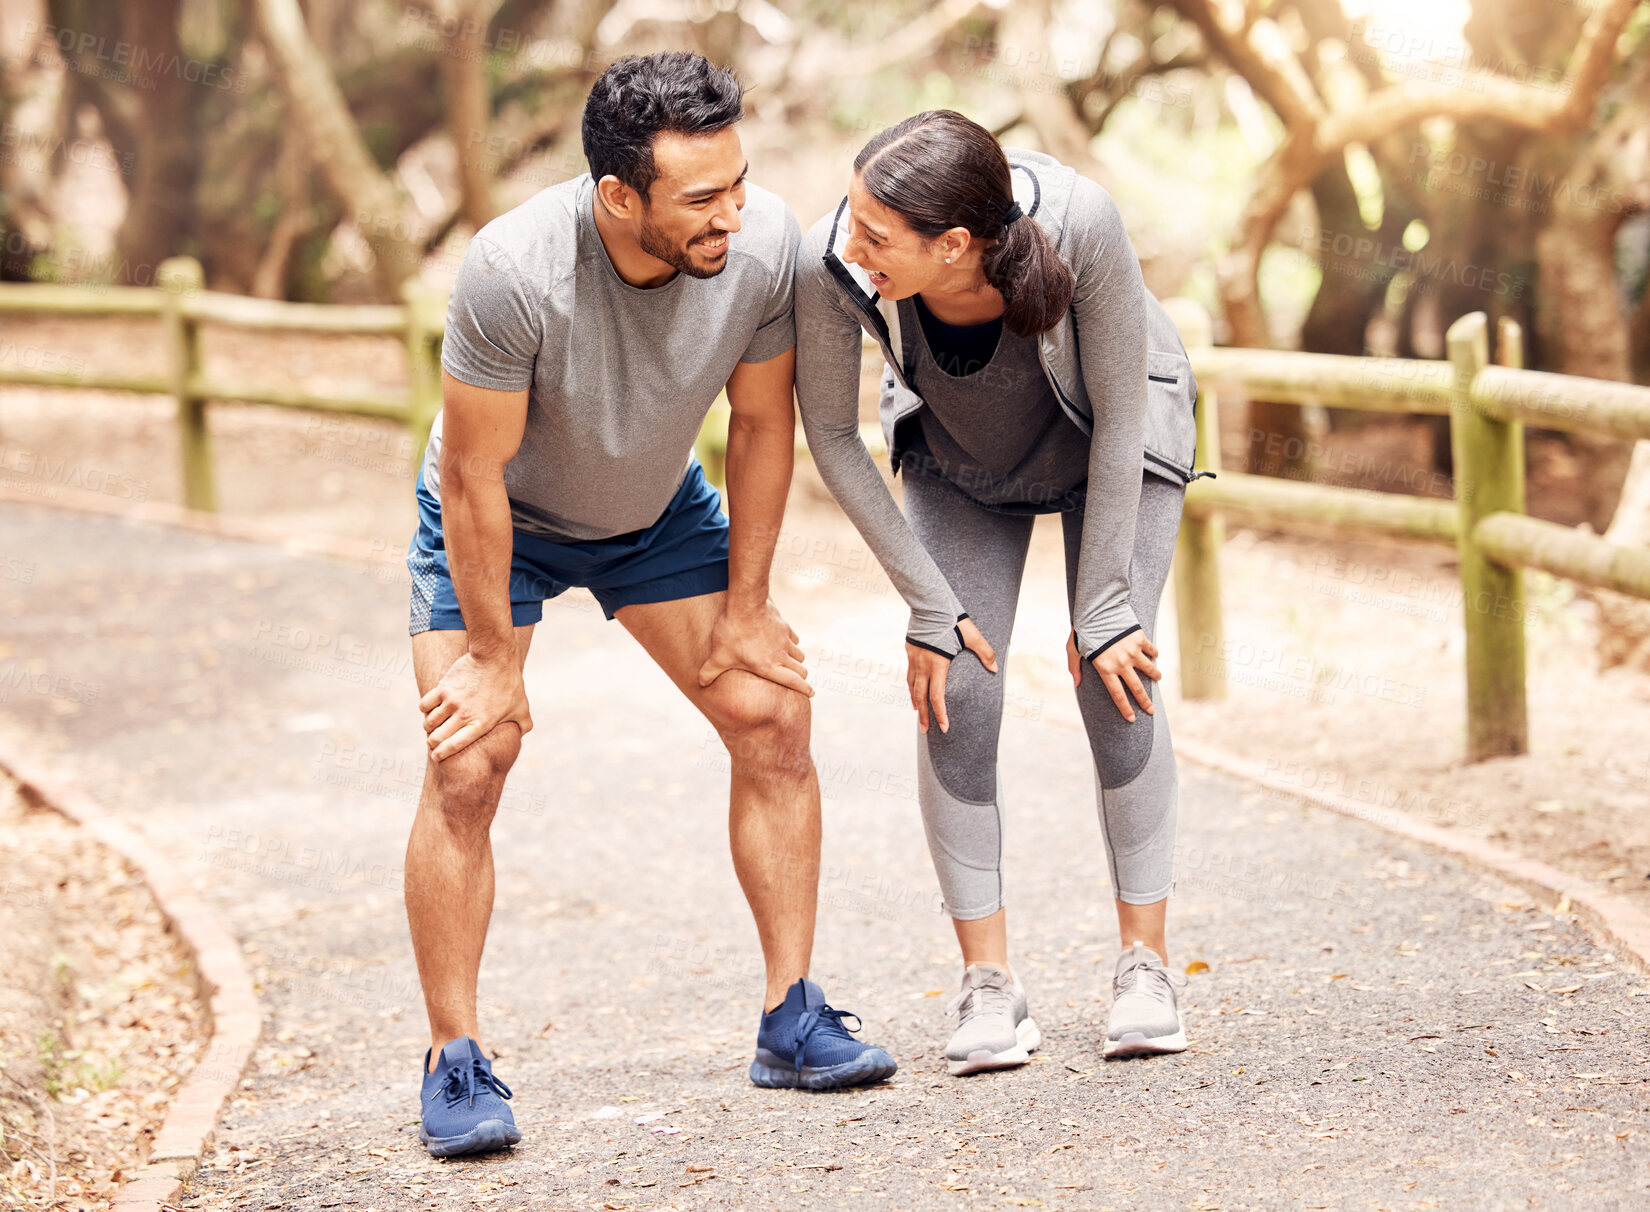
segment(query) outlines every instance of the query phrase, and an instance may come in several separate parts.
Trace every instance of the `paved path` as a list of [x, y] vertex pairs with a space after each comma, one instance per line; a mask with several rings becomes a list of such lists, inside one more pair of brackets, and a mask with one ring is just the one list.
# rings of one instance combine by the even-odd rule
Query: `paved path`
[[[893, 658], [901, 614], [887, 594], [786, 594], [819, 683], [815, 747], [827, 798], [826, 873], [816, 975], [904, 1065], [891, 1085], [836, 1096], [757, 1091], [745, 1080], [760, 982], [757, 944], [725, 854], [725, 766], [713, 734], [588, 598], [551, 607], [527, 670], [537, 723], [497, 825], [498, 903], [482, 984], [488, 1023], [527, 1138], [509, 1157], [438, 1164], [416, 1145], [416, 1080], [424, 1025], [400, 901], [400, 861], [422, 767], [399, 576], [112, 520], [7, 504], [0, 516], [0, 741], [81, 778], [210, 889], [247, 948], [268, 1014], [265, 1041], [190, 1204], [206, 1209], [943, 1208], [1008, 1204], [1057, 1208], [1647, 1208], [1650, 1193], [1650, 986], [1547, 904], [1365, 826], [1185, 768], [1175, 962], [1206, 961], [1183, 998], [1194, 1048], [1178, 1057], [1108, 1066], [1097, 1059], [1114, 924], [1091, 804], [1092, 787], [1070, 697], [1013, 685], [1005, 743], [1013, 939], [1047, 1045], [1030, 1067], [961, 1082], [944, 1075], [942, 991], [955, 981], [953, 941], [937, 906], [912, 788], [912, 730]], [[828, 551], [816, 581], [851, 580]], [[792, 581], [814, 577], [801, 557], [786, 559]]]

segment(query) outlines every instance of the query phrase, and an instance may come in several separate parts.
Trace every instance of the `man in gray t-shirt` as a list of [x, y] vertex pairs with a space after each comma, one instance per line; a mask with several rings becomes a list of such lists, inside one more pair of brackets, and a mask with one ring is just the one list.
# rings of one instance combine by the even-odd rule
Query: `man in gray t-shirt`
[[[591, 174], [544, 191], [484, 227], [471, 242], [450, 299], [442, 357], [444, 402], [418, 478], [419, 527], [411, 545], [413, 655], [430, 755], [405, 866], [406, 905], [432, 1033], [423, 1079], [421, 1139], [434, 1156], [480, 1153], [521, 1139], [480, 1040], [474, 993], [492, 901], [491, 819], [531, 718], [520, 669], [545, 600], [580, 585], [628, 629], [723, 738], [731, 759], [730, 833], [735, 869], [756, 918], [768, 973], [752, 1078], [758, 1085], [830, 1088], [882, 1080], [896, 1069], [888, 1053], [853, 1039], [807, 975], [812, 944], [820, 841], [820, 794], [809, 752], [810, 690], [797, 638], [768, 598], [768, 576], [792, 470], [794, 361], [793, 272], [800, 231], [777, 196], [745, 183], [746, 164], [734, 125], [743, 114], [739, 84], [696, 54], [660, 54], [619, 60], [595, 84], [585, 110], [582, 136]], [[731, 413], [727, 453], [728, 515], [690, 452], [708, 409], [725, 389]]]

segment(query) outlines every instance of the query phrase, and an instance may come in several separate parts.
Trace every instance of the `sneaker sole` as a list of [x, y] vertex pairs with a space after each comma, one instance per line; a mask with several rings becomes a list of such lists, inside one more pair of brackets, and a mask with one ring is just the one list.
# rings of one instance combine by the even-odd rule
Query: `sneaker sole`
[[421, 1126], [418, 1137], [432, 1156], [442, 1158], [489, 1152], [513, 1146], [521, 1140], [521, 1133], [514, 1125], [495, 1119], [481, 1122], [468, 1132], [458, 1136], [448, 1137], [433, 1137]]
[[750, 1080], [759, 1087], [773, 1089], [798, 1088], [819, 1091], [868, 1085], [885, 1080], [897, 1071], [897, 1064], [889, 1054], [879, 1048], [870, 1048], [853, 1060], [836, 1066], [820, 1067], [804, 1067], [799, 1071], [776, 1055], [764, 1049], [758, 1049], [749, 1071]]
[[948, 1071], [953, 1076], [965, 1076], [980, 1072], [1015, 1067], [1029, 1062], [1030, 1054], [1038, 1049], [1042, 1041], [1041, 1032], [1033, 1018], [1027, 1017], [1016, 1028], [1017, 1047], [996, 1053], [980, 1050], [971, 1053], [965, 1060], [948, 1059]]
[[1103, 1050], [1103, 1058], [1109, 1060], [1120, 1060], [1182, 1052], [1188, 1048], [1183, 1022], [1180, 1029], [1172, 1034], [1156, 1037], [1148, 1037], [1139, 1032], [1128, 1032], [1115, 1041], [1108, 1038]]

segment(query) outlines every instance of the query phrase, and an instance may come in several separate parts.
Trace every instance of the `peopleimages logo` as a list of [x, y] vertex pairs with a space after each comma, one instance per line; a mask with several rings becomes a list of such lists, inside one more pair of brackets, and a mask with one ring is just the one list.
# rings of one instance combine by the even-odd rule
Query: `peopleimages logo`
[[1400, 245], [1391, 245], [1367, 235], [1319, 231], [1315, 245], [1319, 253], [1365, 264], [1365, 274], [1411, 272], [1429, 289], [1439, 283], [1449, 283], [1514, 299], [1521, 298], [1528, 280], [1497, 269], [1466, 263], [1441, 255], [1430, 255], [1424, 250], [1411, 251]]
[[1410, 153], [1411, 178], [1438, 192], [1449, 192], [1545, 213], [1553, 202], [1573, 201], [1579, 207], [1620, 215], [1626, 211], [1629, 202], [1616, 190], [1555, 174], [1543, 175], [1538, 169], [1521, 165], [1506, 164], [1487, 158], [1433, 146], [1425, 141], [1414, 141]]
[[[90, 31], [79, 31], [31, 20], [23, 24], [27, 45], [36, 46], [39, 40], [51, 41], [73, 70], [134, 85], [150, 91], [155, 90], [157, 77], [166, 76], [220, 90], [245, 91], [245, 85], [228, 66], [163, 51], [153, 51], [139, 44], [106, 37]], [[101, 68], [89, 69], [88, 63], [104, 64]]]

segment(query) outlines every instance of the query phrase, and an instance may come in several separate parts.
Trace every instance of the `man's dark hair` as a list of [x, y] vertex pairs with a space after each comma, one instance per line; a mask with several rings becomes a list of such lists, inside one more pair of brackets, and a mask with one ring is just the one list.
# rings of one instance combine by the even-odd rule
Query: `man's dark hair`
[[582, 117], [582, 142], [591, 175], [597, 181], [610, 174], [637, 191], [646, 203], [657, 172], [653, 151], [655, 136], [667, 131], [691, 135], [711, 134], [734, 124], [743, 117], [743, 89], [731, 72], [692, 52], [661, 52], [621, 58], [607, 68], [591, 89]]

